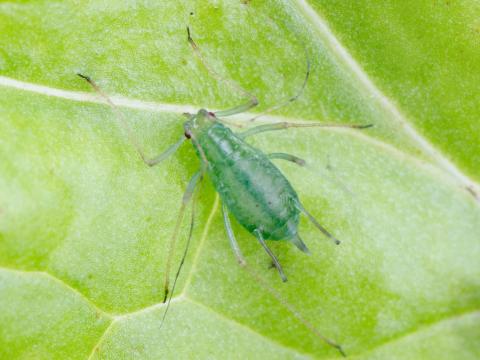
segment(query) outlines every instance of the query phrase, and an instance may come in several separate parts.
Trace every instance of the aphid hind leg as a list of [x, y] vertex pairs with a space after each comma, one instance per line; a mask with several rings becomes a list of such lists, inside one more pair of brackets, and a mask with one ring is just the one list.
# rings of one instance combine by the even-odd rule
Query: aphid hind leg
[[222, 203], [222, 211], [225, 228], [233, 251], [237, 259], [237, 261], [241, 266], [245, 266], [246, 262], [240, 249], [235, 237], [228, 214], [228, 209], [227, 209], [225, 204]]
[[293, 155], [285, 153], [272, 153], [267, 155], [269, 159], [280, 159], [292, 162], [297, 164], [301, 166], [305, 166], [305, 160]]
[[265, 242], [260, 230], [256, 228], [253, 232], [254, 234], [257, 238], [259, 242], [267, 253], [271, 258], [275, 265], [283, 282], [287, 282], [287, 278], [284, 273], [283, 269], [279, 262], [277, 258], [269, 248]]
[[330, 346], [334, 348], [344, 357], [346, 357], [346, 354], [343, 350], [342, 346], [331, 339], [323, 335], [308, 319], [304, 318], [298, 310], [290, 303], [274, 288], [261, 276], [258, 273], [248, 266], [243, 267], [251, 277], [265, 290], [270, 294], [288, 311], [306, 327], [311, 331], [318, 337], [323, 341]]
[[228, 86], [234, 91], [250, 99], [247, 102], [231, 109], [216, 112], [215, 115], [221, 117], [228, 116], [244, 112], [258, 105], [258, 99], [252, 94], [247, 91], [241, 87], [236, 83], [230, 80], [224, 78], [209, 65], [200, 49], [193, 39], [191, 35], [189, 27], [187, 27], [188, 42], [189, 42], [193, 50], [195, 55], [197, 56], [211, 76], [220, 81], [224, 83]]
[[337, 245], [341, 244], [340, 240], [336, 239], [333, 235], [322, 226], [321, 226], [315, 218], [307, 211], [299, 201], [298, 200], [295, 204], [298, 210], [299, 210], [308, 217], [308, 218], [323, 234], [329, 238]]
[[107, 94], [88, 76], [78, 73], [77, 75], [87, 81], [92, 87], [107, 103], [112, 109], [118, 122], [121, 127], [126, 132], [130, 142], [134, 147], [140, 156], [142, 160], [149, 166], [153, 166], [158, 164], [167, 158], [175, 152], [183, 143], [186, 139], [183, 135], [178, 142], [172, 145], [168, 148], [164, 152], [153, 158], [147, 158], [143, 149], [140, 145], [135, 137], [131, 128], [128, 124], [126, 120], [124, 115], [113, 102]]
[[365, 125], [345, 124], [333, 124], [311, 123], [303, 123], [281, 122], [276, 123], [257, 126], [237, 134], [239, 137], [244, 138], [264, 132], [280, 130], [285, 130], [289, 128], [306, 128], [311, 127], [334, 128], [346, 128], [363, 129], [372, 127], [373, 125], [369, 124]]
[[169, 250], [168, 248], [164, 284], [164, 297], [163, 302], [166, 302], [169, 293], [170, 271], [172, 261], [174, 255], [176, 242], [180, 231], [181, 224], [183, 220], [186, 208], [194, 192], [196, 186], [198, 182], [201, 178], [203, 174], [203, 170], [199, 170], [193, 175], [188, 184], [183, 196], [182, 201], [181, 207], [177, 219], [174, 231], [169, 244]]
[[[289, 312], [323, 341], [339, 351], [341, 355], [345, 357], [346, 355], [341, 346], [329, 338], [325, 337], [315, 326], [302, 316], [300, 312], [290, 303], [259, 274], [245, 262], [242, 267], [247, 273], [250, 276], [266, 291], [270, 294]], [[228, 218], [228, 213], [226, 208], [222, 203], [222, 209], [224, 216], [224, 222], [227, 215], [228, 227], [226, 222], [225, 224], [227, 229], [227, 233], [230, 233], [231, 229], [230, 222]], [[274, 268], [278, 262], [275, 257], [272, 257], [273, 264]], [[235, 242], [235, 248], [239, 249], [234, 236], [230, 240]], [[240, 252], [236, 253], [238, 259], [243, 259], [243, 256], [239, 257]], [[259, 232], [261, 243], [264, 242], [263, 238]], [[233, 231], [231, 233], [233, 236]]]

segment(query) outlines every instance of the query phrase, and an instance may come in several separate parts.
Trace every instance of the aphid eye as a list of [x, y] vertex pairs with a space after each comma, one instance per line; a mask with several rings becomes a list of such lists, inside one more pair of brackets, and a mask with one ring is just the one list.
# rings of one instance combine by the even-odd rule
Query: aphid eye
[[187, 139], [191, 139], [191, 135], [190, 132], [186, 131], [185, 132], [184, 134]]
[[209, 117], [211, 118], [215, 118], [216, 116], [215, 117], [215, 113], [211, 112], [208, 112]]

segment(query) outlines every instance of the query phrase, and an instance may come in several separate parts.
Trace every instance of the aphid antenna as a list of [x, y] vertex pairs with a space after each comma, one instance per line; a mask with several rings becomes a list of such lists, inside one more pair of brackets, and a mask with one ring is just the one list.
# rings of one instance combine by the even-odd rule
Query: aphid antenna
[[306, 67], [305, 76], [303, 82], [301, 86], [296, 94], [282, 101], [278, 104], [271, 107], [263, 111], [249, 120], [252, 122], [261, 117], [267, 114], [279, 109], [292, 103], [295, 101], [303, 94], [309, 79], [311, 71], [311, 63], [308, 51], [306, 46], [302, 41], [305, 54], [306, 63]]
[[77, 72], [77, 75], [87, 81], [91, 86], [107, 103], [112, 109], [116, 117], [117, 121], [127, 134], [129, 138], [129, 140], [133, 145], [141, 157], [144, 162], [146, 162], [146, 158], [143, 150], [135, 137], [131, 128], [128, 124], [123, 113], [118, 108], [106, 93], [99, 87], [95, 81], [88, 76]]
[[187, 39], [193, 49], [194, 53], [203, 65], [210, 75], [219, 81], [225, 83], [232, 90], [240, 94], [245, 97], [250, 98], [247, 102], [234, 108], [228, 110], [222, 111], [217, 111], [215, 114], [216, 116], [221, 117], [233, 115], [239, 113], [244, 112], [258, 105], [258, 101], [257, 97], [240, 86], [235, 82], [231, 80], [225, 78], [220, 75], [206, 60], [202, 52], [198, 46], [192, 38], [189, 26], [187, 26]]
[[124, 113], [117, 107], [111, 99], [98, 85], [95, 81], [88, 76], [77, 72], [77, 75], [85, 80], [89, 83], [96, 93], [100, 95], [111, 108], [115, 116], [116, 121], [127, 134], [130, 143], [132, 144], [144, 163], [149, 166], [153, 166], [158, 164], [169, 157], [171, 155], [185, 142], [186, 138], [183, 136], [175, 143], [169, 147], [162, 153], [155, 157], [151, 158], [147, 157], [142, 147], [135, 136], [125, 117]]

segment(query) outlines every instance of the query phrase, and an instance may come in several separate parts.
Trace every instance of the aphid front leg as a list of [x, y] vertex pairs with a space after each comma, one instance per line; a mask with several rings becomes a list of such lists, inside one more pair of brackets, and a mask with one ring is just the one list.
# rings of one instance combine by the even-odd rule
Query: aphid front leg
[[181, 145], [185, 142], [186, 138], [186, 137], [182, 135], [180, 139], [166, 150], [157, 156], [153, 158], [148, 159], [144, 157], [142, 153], [141, 156], [144, 162], [149, 166], [154, 166], [158, 164], [169, 157], [171, 155], [176, 152]]
[[183, 220], [186, 208], [194, 192], [196, 186], [198, 182], [201, 178], [203, 174], [203, 170], [198, 170], [192, 177], [188, 184], [183, 196], [180, 210], [175, 227], [174, 232], [170, 241], [169, 246], [166, 264], [165, 276], [164, 283], [164, 298], [163, 302], [166, 302], [169, 293], [170, 271], [172, 260], [174, 255], [176, 242], [179, 234], [182, 221]]
[[253, 233], [257, 238], [259, 242], [267, 253], [271, 258], [275, 265], [281, 277], [283, 282], [287, 282], [287, 278], [283, 271], [282, 267], [276, 257], [266, 244], [262, 234], [260, 230], [256, 228], [253, 232]]
[[293, 162], [301, 166], [305, 166], [306, 162], [302, 159], [296, 156], [290, 154], [284, 153], [272, 153], [267, 155], [269, 159], [280, 159], [288, 161]]
[[78, 73], [77, 75], [87, 81], [92, 87], [107, 103], [111, 107], [113, 111], [117, 121], [121, 127], [126, 132], [130, 142], [134, 147], [140, 156], [143, 161], [149, 166], [153, 166], [158, 164], [167, 158], [175, 152], [183, 143], [186, 139], [183, 135], [178, 142], [172, 145], [165, 151], [157, 156], [153, 158], [147, 158], [141, 145], [139, 144], [126, 120], [124, 115], [113, 102], [107, 94], [88, 76]]
[[224, 223], [230, 243], [238, 262], [241, 266], [245, 266], [246, 262], [242, 254], [238, 244], [234, 235], [228, 213], [228, 210], [225, 204], [222, 203], [222, 211]]

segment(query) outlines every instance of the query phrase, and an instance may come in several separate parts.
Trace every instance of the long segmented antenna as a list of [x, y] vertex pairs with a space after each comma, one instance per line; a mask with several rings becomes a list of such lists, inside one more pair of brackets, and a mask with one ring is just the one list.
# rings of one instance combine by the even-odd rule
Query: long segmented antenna
[[271, 107], [265, 110], [248, 121], [253, 121], [267, 114], [285, 106], [297, 100], [303, 93], [305, 89], [310, 76], [311, 68], [311, 64], [308, 52], [306, 47], [304, 44], [304, 48], [306, 59], [306, 70], [304, 80], [298, 92], [294, 95], [278, 104]]
[[[188, 237], [182, 257], [178, 268], [176, 273], [172, 287], [161, 322], [159, 328], [162, 327], [169, 309], [174, 292], [176, 287], [177, 281], [179, 277], [187, 256], [191, 241], [193, 233], [195, 218], [195, 212], [196, 206], [195, 208], [197, 198], [196, 194], [193, 194], [192, 204], [191, 217], [190, 227]], [[200, 182], [201, 180], [203, 178], [200, 178]], [[198, 189], [197, 193], [200, 191]]]
[[211, 67], [204, 57], [200, 49], [197, 45], [193, 39], [191, 35], [190, 29], [187, 25], [187, 33], [188, 37], [187, 39], [191, 46], [195, 54], [199, 59], [210, 75], [219, 81], [224, 83], [228, 86], [234, 91], [241, 94], [241, 95], [249, 98], [248, 102], [232, 109], [221, 111], [216, 112], [215, 115], [220, 116], [227, 116], [232, 115], [246, 111], [249, 109], [258, 105], [258, 100], [255, 95], [252, 94], [244, 89], [235, 82], [231, 80], [224, 78], [217, 72]]
[[92, 87], [106, 102], [112, 109], [115, 115], [117, 122], [124, 131], [126, 132], [130, 142], [134, 147], [140, 156], [143, 162], [149, 166], [153, 166], [158, 164], [167, 158], [171, 155], [185, 142], [186, 138], [183, 135], [177, 142], [172, 145], [159, 155], [153, 158], [147, 158], [143, 149], [139, 143], [134, 135], [132, 130], [125, 118], [124, 114], [120, 111], [107, 94], [88, 76], [84, 75], [78, 72], [77, 75], [88, 82]]
[[77, 75], [87, 81], [92, 87], [107, 103], [112, 109], [116, 115], [116, 117], [120, 125], [127, 133], [130, 142], [132, 143], [144, 162], [148, 164], [148, 160], [146, 157], [142, 148], [138, 142], [133, 134], [132, 130], [128, 124], [123, 113], [120, 111], [107, 94], [103, 92], [101, 88], [88, 76], [84, 75], [78, 72]]

